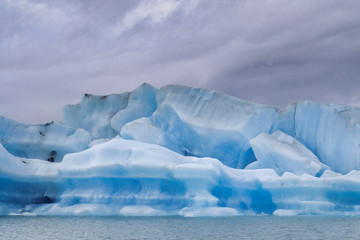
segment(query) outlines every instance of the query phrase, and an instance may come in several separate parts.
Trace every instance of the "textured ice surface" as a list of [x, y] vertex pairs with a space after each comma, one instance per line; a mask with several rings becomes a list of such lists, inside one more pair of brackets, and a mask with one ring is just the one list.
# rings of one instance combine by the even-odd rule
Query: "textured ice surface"
[[22, 158], [16, 157], [12, 155], [0, 144], [0, 215], [15, 213], [30, 212], [26, 209], [31, 205], [35, 205], [49, 203], [55, 198], [59, 191], [57, 184], [55, 183], [59, 177], [56, 163], [52, 163], [42, 160]]
[[177, 86], [165, 86], [158, 90], [146, 83], [131, 92], [106, 96], [85, 95], [81, 103], [64, 107], [64, 123], [53, 122], [42, 125], [26, 125], [4, 118], [0, 118], [0, 214], [110, 215], [143, 216], [175, 215], [188, 216], [229, 216], [245, 214], [266, 214], [285, 215], [308, 214], [360, 214], [360, 109], [355, 107], [307, 102], [300, 102], [280, 111], [273, 107], [255, 104], [209, 90]]
[[77, 215], [153, 215], [212, 216], [248, 214], [334, 214], [343, 212], [359, 215], [360, 193], [360, 174], [357, 170], [345, 175], [337, 174], [319, 178], [308, 175], [298, 175], [286, 173], [279, 177], [272, 169], [245, 170], [229, 168], [216, 159], [184, 156], [157, 145], [122, 139], [114, 139], [78, 153], [68, 154], [61, 163], [49, 163], [44, 161], [29, 159], [23, 164], [24, 159], [13, 157], [0, 148], [1, 152], [2, 176], [1, 180], [5, 185], [0, 193], [0, 199], [13, 203], [11, 207], [2, 207], [1, 212], [5, 214], [29, 212], [34, 214]]
[[0, 117], [0, 142], [9, 152], [15, 156], [30, 158], [36, 158], [50, 161], [53, 162], [60, 161], [66, 153], [78, 152], [87, 148], [92, 139], [91, 135], [86, 130], [70, 127], [58, 122], [50, 122], [45, 124], [31, 125], [19, 123], [13, 120], [2, 117]]
[[156, 107], [156, 99], [155, 101], [157, 89], [148, 84], [143, 84], [132, 92], [131, 93], [129, 99], [128, 104], [126, 108], [116, 113], [111, 119], [111, 127], [118, 133], [120, 133], [121, 128], [127, 123], [140, 118], [145, 117], [149, 117], [155, 111]]
[[63, 114], [63, 119], [65, 124], [78, 128], [82, 128], [88, 131], [96, 138], [104, 138], [113, 137], [117, 135], [115, 131], [111, 128], [110, 124], [110, 120], [117, 112], [126, 108], [128, 101], [130, 93], [124, 93], [122, 94], [114, 94], [106, 96], [98, 96], [89, 94], [85, 94], [82, 99], [81, 103], [74, 105], [68, 105], [64, 107]]
[[228, 166], [242, 168], [255, 160], [254, 154], [250, 147], [249, 140], [262, 132], [268, 132], [270, 131], [276, 115], [276, 109], [272, 107], [251, 103], [229, 96], [212, 91], [181, 86], [167, 86], [159, 89], [156, 98], [157, 108], [153, 115], [147, 119], [140, 119], [129, 123], [121, 129], [121, 135], [126, 138], [162, 145], [181, 154], [202, 157], [211, 157], [216, 158]]
[[88, 131], [96, 138], [107, 138], [116, 136], [120, 131], [121, 127], [127, 123], [141, 117], [150, 116], [156, 107], [155, 97], [156, 93], [156, 89], [148, 84], [143, 84], [130, 93], [115, 94], [103, 96], [98, 96], [89, 94], [85, 94], [80, 104], [72, 105], [66, 105], [63, 111], [63, 117], [64, 123], [74, 127], [86, 129]]
[[276, 131], [270, 135], [265, 133], [261, 133], [250, 141], [250, 144], [255, 154], [257, 160], [246, 167], [248, 169], [253, 169], [270, 168], [276, 171], [280, 175], [286, 172], [291, 172], [297, 175], [308, 174], [315, 176], [316, 175], [321, 175], [327, 167], [319, 161], [319, 159], [308, 149], [302, 144], [292, 137], [280, 131]]
[[291, 105], [284, 110], [279, 112], [273, 128], [274, 130], [280, 130], [294, 137], [302, 143], [318, 157], [320, 161], [327, 165], [334, 171], [342, 173], [347, 173], [354, 169], [360, 170], [360, 108], [358, 107], [329, 104], [323, 104], [311, 102], [301, 102]]

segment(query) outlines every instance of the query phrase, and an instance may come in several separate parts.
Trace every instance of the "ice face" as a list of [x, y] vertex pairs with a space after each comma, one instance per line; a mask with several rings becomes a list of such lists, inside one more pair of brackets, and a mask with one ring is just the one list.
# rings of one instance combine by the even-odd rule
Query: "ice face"
[[92, 139], [91, 135], [86, 130], [70, 127], [58, 122], [50, 122], [45, 124], [33, 125], [22, 124], [10, 119], [0, 117], [0, 142], [9, 152], [15, 156], [27, 158], [35, 158], [54, 162], [61, 161], [64, 155], [68, 153], [77, 152], [81, 151], [87, 148]]
[[244, 170], [227, 167], [216, 159], [183, 156], [161, 146], [118, 138], [104, 143], [95, 145], [91, 148], [81, 152], [66, 155], [61, 163], [50, 163], [40, 160], [16, 158], [0, 147], [1, 175], [1, 185], [0, 198], [12, 204], [0, 205], [0, 213], [4, 214], [25, 212], [48, 215], [152, 215], [211, 216], [228, 216], [244, 214], [329, 214], [344, 213], [359, 214], [360, 174], [357, 170], [346, 175], [328, 173], [319, 178], [304, 174], [300, 176], [287, 172], [280, 176], [271, 169]]
[[110, 127], [110, 120], [117, 112], [126, 108], [128, 101], [130, 93], [125, 93], [121, 94], [114, 94], [106, 96], [97, 96], [89, 94], [85, 94], [80, 104], [72, 105], [68, 105], [64, 107], [63, 114], [63, 119], [64, 123], [73, 127], [80, 128], [84, 129], [91, 133], [95, 138], [107, 138], [116, 136], [118, 134]]
[[124, 109], [117, 112], [111, 119], [111, 127], [119, 134], [122, 127], [126, 124], [140, 118], [145, 117], [149, 117], [155, 111], [156, 107], [156, 99], [155, 101], [157, 89], [152, 86], [148, 84], [143, 84], [133, 91], [130, 95], [127, 107]]
[[156, 107], [155, 97], [157, 89], [148, 84], [143, 84], [130, 93], [128, 92], [121, 94], [115, 94], [104, 96], [98, 96], [89, 94], [85, 94], [80, 104], [65, 106], [63, 112], [63, 119], [65, 124], [78, 128], [82, 128], [88, 131], [96, 138], [110, 138], [115, 136], [119, 133], [122, 126], [138, 118], [150, 116]]
[[300, 176], [305, 173], [313, 176], [322, 174], [328, 167], [321, 163], [317, 157], [308, 149], [302, 144], [292, 137], [280, 131], [276, 131], [270, 135], [265, 133], [261, 133], [250, 141], [250, 144], [255, 154], [257, 161], [250, 164], [245, 168], [250, 169], [270, 168], [276, 171], [280, 176], [286, 172], [290, 172]]
[[306, 102], [300, 102], [280, 111], [272, 107], [251, 103], [212, 91], [181, 86], [165, 86], [158, 90], [146, 83], [132, 92], [105, 96], [86, 95], [80, 104], [66, 106], [64, 110], [64, 123], [54, 122], [42, 125], [26, 125], [4, 118], [0, 118], [0, 214], [22, 213], [68, 215], [127, 215], [232, 216], [242, 214], [269, 214], [282, 215], [305, 214], [360, 214], [360, 147], [360, 108], [354, 107]]
[[179, 153], [185, 155], [216, 158], [228, 166], [242, 168], [256, 159], [250, 147], [249, 140], [262, 132], [269, 132], [275, 119], [277, 109], [271, 107], [247, 102], [239, 99], [203, 89], [199, 89], [181, 86], [167, 86], [160, 89], [156, 96], [157, 109], [151, 117], [147, 119], [140, 119], [129, 123], [122, 128], [120, 133], [124, 138], [142, 141], [161, 145]]
[[274, 130], [280, 130], [294, 137], [302, 143], [318, 157], [320, 161], [327, 165], [334, 171], [342, 173], [347, 173], [353, 169], [360, 170], [360, 107], [345, 106], [332, 104], [322, 104], [311, 102], [301, 102], [290, 106], [284, 110], [279, 112], [273, 128]]
[[26, 211], [27, 206], [42, 204], [47, 203], [51, 203], [59, 191], [58, 186], [56, 182], [59, 176], [56, 163], [52, 163], [41, 160], [16, 157], [12, 155], [0, 144], [0, 215], [15, 213], [21, 213], [22, 211]]

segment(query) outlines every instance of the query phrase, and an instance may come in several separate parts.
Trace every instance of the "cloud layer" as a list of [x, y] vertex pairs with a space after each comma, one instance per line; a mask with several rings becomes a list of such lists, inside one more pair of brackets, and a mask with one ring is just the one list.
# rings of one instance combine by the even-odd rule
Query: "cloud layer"
[[273, 0], [252, 1], [248, 0], [220, 1], [189, 0], [103, 1], [90, 0], [86, 1], [54, 1], [6, 0], [0, 2], [0, 90], [0, 114], [24, 122], [43, 122], [55, 119], [61, 120], [61, 110], [64, 104], [79, 102], [83, 93], [106, 94], [132, 90], [143, 82], [147, 82], [157, 87], [167, 84], [180, 84], [213, 89], [248, 100], [282, 107], [300, 100], [308, 100], [346, 104], [360, 105], [360, 13], [360, 2], [356, 0], [339, 1], [335, 0], [301, 1]]

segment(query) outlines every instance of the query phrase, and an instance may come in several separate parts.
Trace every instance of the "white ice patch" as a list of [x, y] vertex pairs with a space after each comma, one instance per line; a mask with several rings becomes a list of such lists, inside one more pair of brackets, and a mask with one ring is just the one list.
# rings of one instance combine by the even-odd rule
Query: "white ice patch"
[[247, 169], [253, 169], [270, 168], [276, 171], [280, 175], [286, 172], [291, 172], [297, 175], [308, 174], [314, 176], [324, 171], [327, 167], [319, 161], [317, 157], [301, 143], [292, 137], [280, 131], [277, 131], [270, 135], [263, 132], [249, 142], [255, 154], [257, 161], [247, 166]]

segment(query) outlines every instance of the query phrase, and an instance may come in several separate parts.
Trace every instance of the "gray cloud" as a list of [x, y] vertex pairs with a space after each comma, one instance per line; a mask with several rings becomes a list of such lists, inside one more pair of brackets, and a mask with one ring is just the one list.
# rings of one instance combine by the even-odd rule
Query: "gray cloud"
[[31, 123], [61, 119], [61, 110], [64, 104], [79, 102], [83, 93], [106, 94], [132, 90], [143, 82], [148, 82], [157, 87], [173, 83], [213, 89], [248, 100], [282, 107], [300, 100], [307, 100], [360, 105], [359, 91], [360, 87], [360, 16], [358, 12], [360, 4], [357, 0], [337, 1], [333, 0], [303, 1], [268, 0], [260, 1], [204, 1], [181, 0], [167, 1], [156, 0], [150, 1], [39, 1], [31, 0], [13, 1], [0, 1], [0, 85], [0, 115]]

